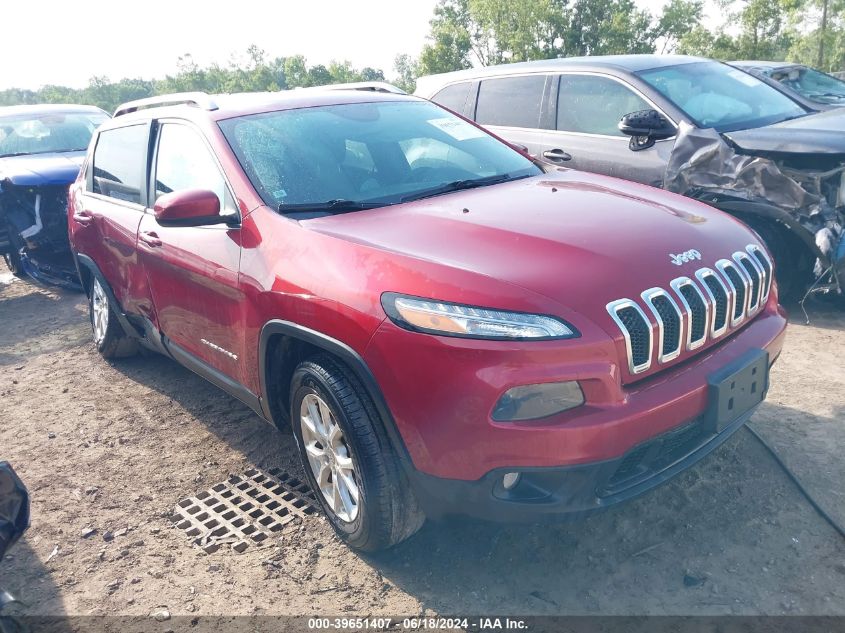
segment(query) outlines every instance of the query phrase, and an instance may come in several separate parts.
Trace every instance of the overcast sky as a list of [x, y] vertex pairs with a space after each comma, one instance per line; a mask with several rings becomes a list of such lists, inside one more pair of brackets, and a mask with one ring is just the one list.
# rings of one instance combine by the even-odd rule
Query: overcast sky
[[[401, 53], [418, 54], [425, 41], [436, 0], [227, 0], [148, 0], [120, 3], [109, 0], [3, 0], [2, 14], [3, 32], [0, 42], [0, 89], [11, 87], [36, 88], [49, 83], [83, 88], [91, 76], [156, 78], [175, 71], [178, 57], [190, 52], [198, 64], [227, 63], [234, 54], [243, 54], [249, 45], [256, 44], [271, 57], [304, 54], [310, 64], [327, 63], [333, 59], [350, 61], [356, 67], [370, 66], [384, 70], [388, 79], [393, 73], [394, 55]], [[637, 0], [640, 5], [656, 12], [666, 0]]]

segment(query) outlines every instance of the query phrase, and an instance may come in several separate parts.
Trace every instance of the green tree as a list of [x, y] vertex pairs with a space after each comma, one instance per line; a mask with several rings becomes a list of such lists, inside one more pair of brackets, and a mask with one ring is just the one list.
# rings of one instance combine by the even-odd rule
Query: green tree
[[394, 70], [398, 75], [393, 81], [394, 84], [411, 94], [416, 88], [416, 79], [420, 74], [418, 61], [407, 54], [400, 54], [395, 57], [394, 64]]
[[661, 42], [660, 53], [671, 53], [677, 50], [682, 39], [699, 25], [702, 18], [704, 5], [703, 0], [671, 0], [664, 8], [653, 29], [652, 34], [656, 41]]
[[[423, 47], [419, 61], [420, 74], [432, 74], [472, 67], [470, 56], [474, 44], [469, 33], [471, 29], [468, 0], [439, 0], [430, 23], [429, 42]], [[476, 42], [476, 46], [481, 46], [481, 42]]]

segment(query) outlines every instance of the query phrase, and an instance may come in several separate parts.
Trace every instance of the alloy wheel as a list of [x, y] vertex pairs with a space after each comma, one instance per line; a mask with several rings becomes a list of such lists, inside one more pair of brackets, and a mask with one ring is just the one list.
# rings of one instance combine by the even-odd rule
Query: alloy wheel
[[105, 339], [108, 326], [109, 312], [109, 304], [104, 290], [99, 281], [95, 279], [92, 291], [92, 319], [93, 335], [94, 341], [98, 346], [102, 344]]
[[310, 393], [303, 398], [300, 408], [300, 423], [303, 443], [310, 467], [321, 493], [327, 504], [338, 518], [347, 523], [354, 521], [358, 515], [360, 502], [360, 491], [351, 452], [331, 407], [318, 394]]

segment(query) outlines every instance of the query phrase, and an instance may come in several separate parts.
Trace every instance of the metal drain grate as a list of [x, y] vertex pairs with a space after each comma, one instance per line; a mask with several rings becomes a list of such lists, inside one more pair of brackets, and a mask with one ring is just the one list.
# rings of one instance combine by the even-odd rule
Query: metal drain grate
[[225, 481], [193, 497], [182, 500], [177, 504], [173, 519], [177, 528], [186, 532], [192, 543], [208, 553], [216, 552], [222, 545], [229, 544], [234, 551], [241, 553], [249, 547], [264, 544], [271, 536], [296, 517], [303, 517], [317, 513], [316, 501], [307, 483], [277, 469], [271, 469], [266, 472], [251, 468], [241, 476], [232, 475]]

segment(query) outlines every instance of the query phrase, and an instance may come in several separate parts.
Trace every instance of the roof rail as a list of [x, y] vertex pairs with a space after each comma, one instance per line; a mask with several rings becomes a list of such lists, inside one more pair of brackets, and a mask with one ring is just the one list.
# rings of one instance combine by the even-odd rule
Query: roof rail
[[116, 117], [143, 109], [183, 104], [201, 108], [201, 109], [210, 111], [217, 110], [218, 106], [210, 96], [203, 92], [185, 92], [156, 96], [128, 102], [121, 105], [115, 110], [113, 117]]
[[396, 94], [407, 94], [403, 89], [386, 82], [371, 81], [367, 82], [360, 82], [333, 84], [329, 84], [298, 89], [328, 90], [353, 90], [377, 92]]

